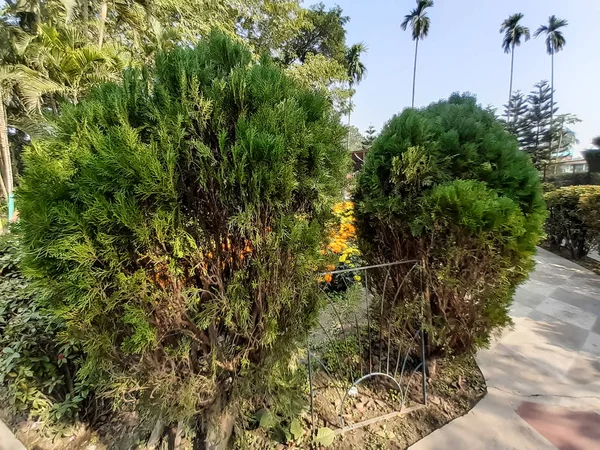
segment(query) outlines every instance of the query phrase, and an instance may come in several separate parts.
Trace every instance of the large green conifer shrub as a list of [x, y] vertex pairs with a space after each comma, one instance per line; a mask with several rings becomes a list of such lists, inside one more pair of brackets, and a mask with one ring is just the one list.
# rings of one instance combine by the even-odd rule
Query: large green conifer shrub
[[516, 140], [505, 132], [492, 113], [479, 107], [473, 97], [454, 95], [449, 100], [433, 104], [421, 110], [408, 109], [388, 122], [373, 145], [358, 181], [356, 196], [356, 213], [360, 242], [366, 260], [371, 264], [416, 259], [422, 263], [422, 269], [409, 271], [410, 265], [393, 266], [393, 278], [386, 284], [383, 276], [375, 279], [374, 287], [379, 293], [386, 287], [384, 297], [386, 317], [394, 322], [398, 334], [408, 331], [413, 332], [422, 325], [428, 333], [430, 352], [434, 354], [466, 351], [487, 343], [493, 330], [511, 322], [507, 313], [516, 286], [525, 279], [532, 268], [535, 247], [541, 237], [545, 211], [539, 178], [527, 155], [519, 151]]
[[255, 407], [290, 408], [290, 401], [275, 403], [276, 395], [289, 393], [293, 366], [291, 358], [315, 317], [320, 303], [315, 269], [320, 264], [324, 230], [333, 203], [340, 195], [349, 161], [343, 145], [344, 130], [325, 95], [300, 87], [266, 57], [256, 62], [246, 48], [217, 33], [193, 49], [181, 49], [159, 56], [153, 69], [126, 72], [122, 85], [106, 84], [85, 101], [67, 108], [58, 120], [53, 137], [34, 143], [25, 156], [25, 172], [18, 195], [29, 271], [48, 292], [47, 307], [66, 322], [66, 335], [80, 342], [88, 357], [77, 377], [95, 382], [99, 391], [117, 401], [134, 400], [169, 423], [197, 415], [210, 443], [223, 446], [236, 416]]

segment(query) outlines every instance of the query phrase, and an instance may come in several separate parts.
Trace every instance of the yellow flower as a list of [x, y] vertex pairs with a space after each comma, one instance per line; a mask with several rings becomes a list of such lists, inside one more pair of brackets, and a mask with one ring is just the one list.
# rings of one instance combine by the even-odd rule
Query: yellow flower
[[347, 259], [347, 255], [345, 252], [341, 257], [340, 255], [339, 262], [344, 263], [345, 263]]
[[361, 277], [357, 275], [355, 275], [354, 278], [354, 280], [358, 282], [361, 281]]

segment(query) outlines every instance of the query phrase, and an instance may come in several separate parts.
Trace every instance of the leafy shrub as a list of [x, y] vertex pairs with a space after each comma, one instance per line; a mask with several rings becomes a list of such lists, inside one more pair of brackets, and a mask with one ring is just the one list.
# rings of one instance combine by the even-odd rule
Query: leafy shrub
[[85, 403], [89, 393], [89, 387], [72, 379], [81, 362], [81, 353], [69, 343], [58, 344], [58, 335], [63, 329], [61, 321], [41, 311], [35, 300], [36, 293], [22, 273], [19, 267], [22, 252], [16, 234], [8, 234], [0, 238], [0, 386], [1, 394], [13, 413], [21, 412], [45, 419], [57, 420], [74, 417]]
[[592, 248], [597, 248], [600, 243], [600, 186], [571, 186], [557, 189], [553, 191], [546, 193], [544, 197], [548, 206], [549, 216], [545, 225], [545, 229], [547, 236], [547, 242], [553, 247], [558, 248], [563, 246], [569, 250], [572, 258], [577, 259], [584, 257]]
[[314, 268], [321, 266], [326, 236], [325, 229], [335, 199], [340, 197], [349, 161], [343, 145], [344, 130], [327, 97], [314, 90], [300, 87], [267, 57], [255, 62], [247, 48], [215, 33], [192, 49], [178, 49], [157, 58], [155, 69], [126, 72], [122, 85], [108, 84], [77, 105], [64, 109], [53, 137], [34, 143], [25, 156], [25, 172], [18, 195], [29, 269], [46, 290], [48, 307], [67, 324], [65, 335], [78, 341], [88, 356], [77, 376], [94, 382], [103, 393], [116, 401], [131, 400], [168, 423], [195, 417], [208, 443], [223, 445], [236, 419], [263, 405], [289, 412], [298, 402], [276, 401], [278, 395], [299, 396], [292, 355], [312, 324], [321, 303]]
[[[580, 171], [576, 173], [566, 173], [555, 175], [550, 175], [546, 177], [546, 182], [556, 188], [569, 186], [592, 185], [600, 185], [600, 174], [588, 172], [581, 173]], [[546, 192], [549, 189], [545, 189]]]
[[387, 281], [382, 274], [373, 279], [374, 289], [383, 295], [386, 317], [395, 322], [398, 332], [413, 332], [422, 325], [428, 333], [430, 354], [467, 351], [488, 343], [491, 331], [509, 323], [508, 309], [516, 286], [526, 278], [533, 265], [532, 257], [541, 234], [545, 212], [539, 178], [527, 155], [519, 150], [516, 142], [502, 127], [491, 112], [480, 108], [473, 97], [456, 95], [417, 111], [410, 109], [391, 119], [373, 145], [359, 179], [355, 199], [360, 248], [368, 265], [414, 259], [422, 263], [419, 271], [408, 265], [391, 266], [393, 278]]

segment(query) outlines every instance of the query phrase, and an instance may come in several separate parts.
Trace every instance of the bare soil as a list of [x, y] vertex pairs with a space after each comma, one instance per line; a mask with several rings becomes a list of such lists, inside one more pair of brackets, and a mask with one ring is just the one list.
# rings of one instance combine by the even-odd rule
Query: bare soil
[[28, 450], [129, 450], [142, 448], [149, 433], [148, 425], [140, 421], [135, 413], [121, 412], [107, 420], [100, 421], [93, 429], [81, 423], [69, 426], [45, 426], [43, 422], [22, 417], [16, 417], [5, 411], [0, 410], [0, 417], [9, 427]]
[[[466, 414], [486, 393], [485, 381], [473, 356], [458, 359], [436, 360], [435, 371], [430, 365], [430, 375], [427, 380], [428, 404], [417, 410], [337, 435], [329, 449], [346, 450], [405, 449], [416, 442], [452, 420]], [[360, 385], [357, 396], [347, 398], [342, 413], [343, 425], [347, 426], [400, 410], [401, 400], [396, 389], [390, 383], [376, 381]], [[334, 431], [342, 428], [338, 418], [341, 402], [339, 389], [335, 386], [325, 383], [326, 377], [315, 376], [315, 385], [321, 385], [314, 394], [315, 428], [327, 427]], [[273, 449], [278, 450], [310, 448], [311, 412], [306, 412], [301, 422], [305, 435], [293, 442], [281, 443], [269, 438], [265, 430], [258, 429], [247, 433], [246, 442], [237, 448], [249, 448], [253, 450]], [[408, 394], [405, 408], [422, 404], [422, 374], [418, 372], [414, 374]]]
[[[337, 438], [332, 448], [342, 450], [359, 448], [364, 449], [404, 449], [452, 420], [465, 414], [485, 395], [486, 390], [485, 381], [473, 357], [454, 360], [438, 360], [435, 376], [427, 380], [428, 401], [425, 407], [404, 415], [346, 433]], [[372, 391], [359, 394], [345, 409], [347, 415], [351, 415], [350, 420], [364, 420], [372, 416], [381, 415], [392, 411], [400, 405], [394, 391], [387, 390], [387, 397]], [[411, 400], [407, 406], [413, 406], [422, 401], [422, 373], [416, 373], [409, 394]]]

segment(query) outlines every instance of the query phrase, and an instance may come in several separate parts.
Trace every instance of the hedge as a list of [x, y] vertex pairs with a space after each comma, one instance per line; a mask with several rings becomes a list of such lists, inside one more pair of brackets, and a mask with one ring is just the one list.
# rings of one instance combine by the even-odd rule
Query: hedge
[[600, 186], [570, 186], [557, 189], [546, 193], [544, 197], [548, 206], [549, 216], [546, 222], [545, 229], [547, 236], [547, 243], [552, 247], [556, 248], [565, 247], [573, 259], [579, 259], [587, 255], [590, 250], [597, 249], [600, 242]]
[[382, 273], [373, 283], [375, 293], [385, 302], [386, 320], [391, 321], [398, 337], [423, 327], [428, 333], [428, 351], [433, 354], [466, 352], [487, 344], [493, 331], [510, 323], [508, 311], [516, 285], [524, 281], [532, 268], [536, 245], [541, 237], [545, 211], [539, 177], [527, 155], [519, 150], [516, 140], [505, 131], [492, 112], [481, 108], [471, 96], [454, 95], [448, 99], [419, 110], [408, 109], [388, 122], [374, 143], [359, 178], [355, 199], [360, 248], [368, 265], [415, 259], [421, 263], [420, 271], [410, 270], [410, 265], [393, 266], [391, 281]]

